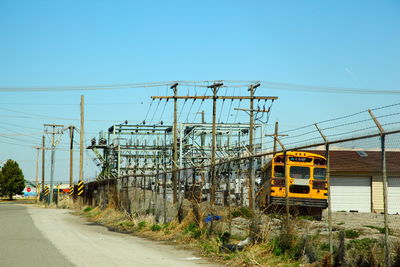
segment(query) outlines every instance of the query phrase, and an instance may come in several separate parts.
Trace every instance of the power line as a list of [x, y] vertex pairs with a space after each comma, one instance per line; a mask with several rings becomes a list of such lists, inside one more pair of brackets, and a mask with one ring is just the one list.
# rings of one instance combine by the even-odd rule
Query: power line
[[287, 83], [267, 81], [252, 81], [230, 80], [219, 80], [217, 81], [170, 81], [158, 82], [138, 83], [116, 84], [94, 85], [63, 86], [39, 87], [0, 87], [0, 92], [27, 92], [50, 91], [66, 91], [99, 90], [131, 89], [142, 88], [155, 88], [163, 86], [169, 86], [175, 83], [178, 83], [182, 85], [200, 87], [206, 88], [210, 83], [223, 82], [225, 87], [236, 88], [245, 87], [249, 84], [257, 82], [261, 83], [261, 88], [273, 89], [278, 90], [305, 91], [328, 93], [363, 94], [400, 95], [400, 90], [364, 89], [366, 88], [352, 88], [328, 86], [308, 85], [292, 83]]

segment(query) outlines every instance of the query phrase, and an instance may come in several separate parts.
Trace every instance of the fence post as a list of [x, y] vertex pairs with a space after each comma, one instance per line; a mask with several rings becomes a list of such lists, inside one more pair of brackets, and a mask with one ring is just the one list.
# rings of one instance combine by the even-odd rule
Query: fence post
[[328, 222], [329, 242], [330, 261], [332, 265], [333, 263], [333, 245], [332, 224], [332, 217], [331, 196], [331, 192], [330, 183], [331, 185], [330, 178], [330, 148], [328, 140], [316, 123], [315, 122], [315, 126], [323, 139], [325, 143], [325, 147], [326, 167], [326, 175], [327, 185], [328, 197], [327, 195], [328, 201]]
[[389, 265], [390, 260], [389, 243], [388, 245], [389, 239], [388, 241], [389, 237], [388, 216], [388, 212], [387, 191], [387, 182], [386, 163], [385, 142], [385, 134], [381, 134], [381, 141], [382, 161], [382, 170], [383, 184], [384, 216], [385, 237], [385, 247], [384, 245], [385, 253], [385, 266], [388, 267]]
[[373, 120], [380, 132], [381, 136], [381, 149], [382, 157], [381, 155], [382, 163], [382, 174], [383, 190], [384, 212], [384, 226], [385, 230], [384, 245], [385, 259], [384, 266], [387, 267], [390, 265], [390, 261], [389, 240], [388, 213], [387, 190], [387, 179], [386, 164], [385, 141], [385, 132], [383, 128], [380, 124], [379, 122], [370, 109], [368, 111]]

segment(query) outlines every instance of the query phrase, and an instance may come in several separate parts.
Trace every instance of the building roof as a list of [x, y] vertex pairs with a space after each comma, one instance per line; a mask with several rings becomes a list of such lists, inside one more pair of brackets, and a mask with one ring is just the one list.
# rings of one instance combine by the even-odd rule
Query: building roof
[[[382, 171], [382, 155], [381, 151], [365, 151], [343, 150], [331, 150], [330, 153], [330, 167], [332, 172], [349, 172], [376, 173]], [[400, 152], [386, 151], [386, 167], [388, 173], [400, 172]], [[307, 150], [307, 152], [311, 152], [325, 156], [325, 151], [312, 150]]]

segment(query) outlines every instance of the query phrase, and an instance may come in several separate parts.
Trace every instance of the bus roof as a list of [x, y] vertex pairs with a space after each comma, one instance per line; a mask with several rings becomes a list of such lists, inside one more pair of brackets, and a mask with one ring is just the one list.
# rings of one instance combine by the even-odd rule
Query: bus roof
[[[287, 157], [288, 156], [311, 157], [326, 159], [326, 158], [318, 154], [308, 152], [304, 151], [290, 151], [286, 152]], [[278, 156], [281, 156], [285, 153], [277, 153], [274, 158]]]

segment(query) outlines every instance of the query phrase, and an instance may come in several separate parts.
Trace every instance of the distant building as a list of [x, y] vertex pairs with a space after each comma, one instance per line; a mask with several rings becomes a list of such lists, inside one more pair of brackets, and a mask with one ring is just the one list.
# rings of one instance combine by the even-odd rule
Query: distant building
[[[330, 155], [331, 183], [331, 199], [333, 211], [348, 211], [352, 210], [360, 212], [383, 212], [383, 190], [382, 167], [382, 151], [331, 150]], [[400, 151], [386, 151], [386, 163], [388, 183], [387, 191], [388, 211], [391, 214], [400, 214]], [[316, 150], [310, 151], [311, 152], [325, 156], [324, 151]]]
[[37, 192], [36, 185], [34, 182], [26, 180], [25, 183], [25, 187], [23, 191], [23, 196], [26, 197], [30, 197], [37, 196]]

